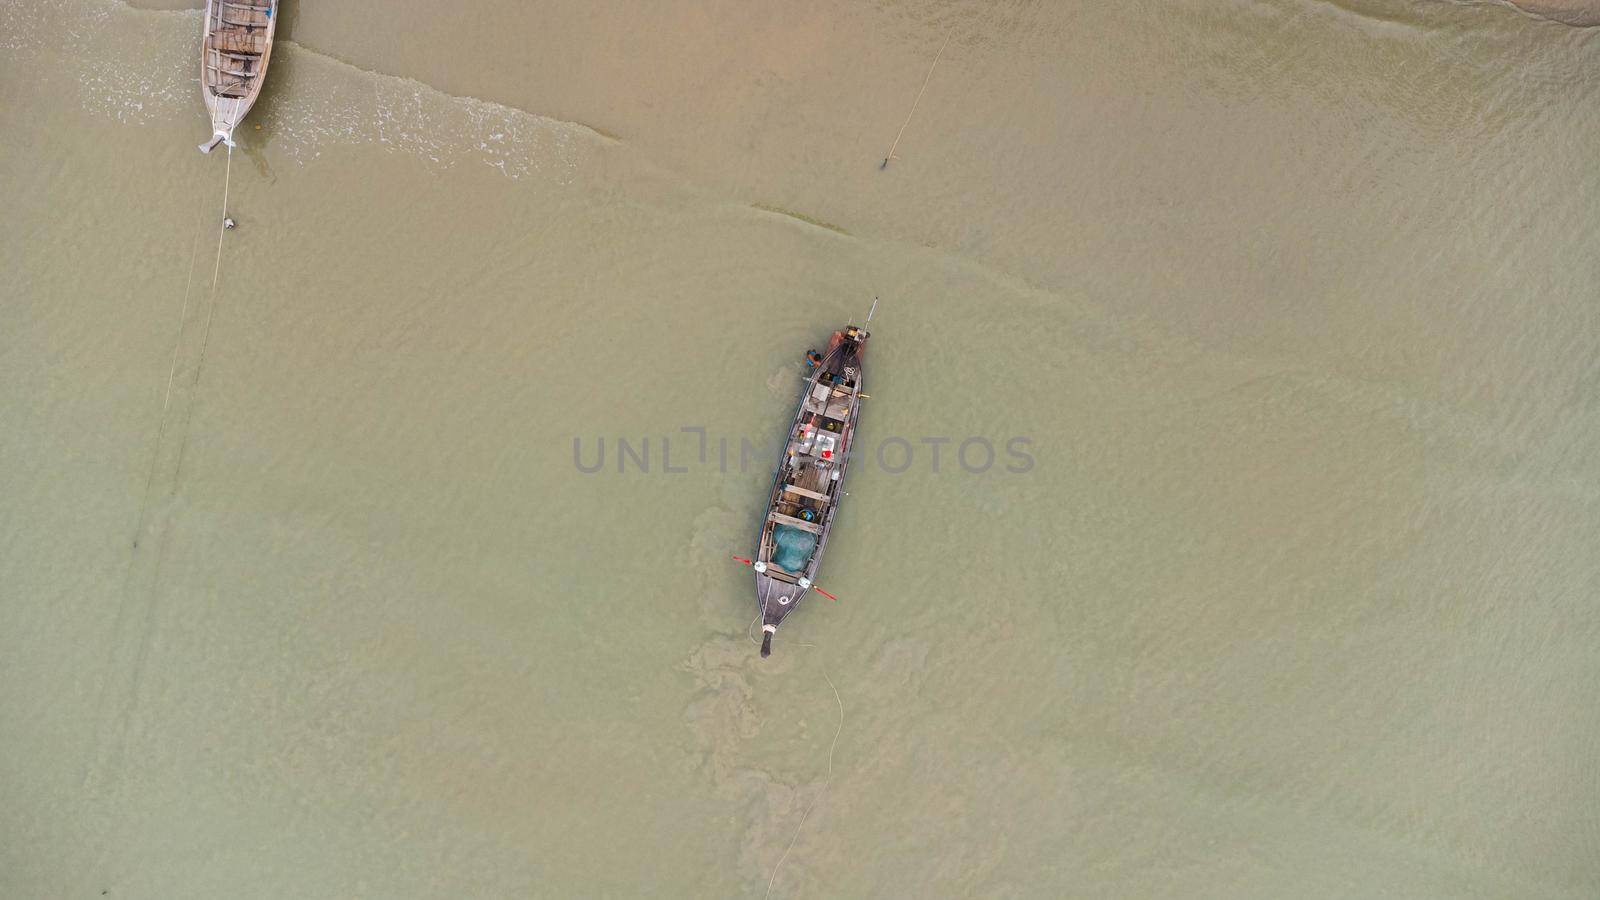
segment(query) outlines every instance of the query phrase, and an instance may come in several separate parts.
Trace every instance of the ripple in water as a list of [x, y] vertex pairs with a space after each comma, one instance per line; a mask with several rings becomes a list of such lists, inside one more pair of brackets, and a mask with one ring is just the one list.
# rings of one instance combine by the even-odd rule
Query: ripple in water
[[[410, 79], [368, 72], [281, 40], [275, 46], [268, 82], [249, 120], [273, 149], [304, 165], [337, 145], [374, 144], [417, 157], [442, 170], [463, 164], [488, 166], [515, 180], [538, 174], [565, 185], [590, 154], [616, 142], [592, 129], [469, 97], [452, 96]], [[83, 108], [134, 126], [194, 119], [203, 126], [197, 67], [201, 15], [195, 10], [165, 11], [137, 10], [111, 0], [88, 0], [65, 7], [27, 0], [0, 0], [5, 25], [0, 34], [0, 48], [24, 58], [43, 52], [78, 53], [85, 47], [95, 47], [78, 68]], [[60, 46], [47, 46], [44, 35], [60, 35]]]

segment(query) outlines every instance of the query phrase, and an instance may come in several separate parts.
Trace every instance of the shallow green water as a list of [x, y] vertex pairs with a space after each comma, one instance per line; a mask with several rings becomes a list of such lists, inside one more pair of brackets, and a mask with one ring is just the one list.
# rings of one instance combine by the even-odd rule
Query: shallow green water
[[[1190, 897], [1593, 897], [1600, 888], [1600, 606], [1600, 265], [1597, 261], [1600, 37], [1485, 3], [761, 4], [292, 3], [267, 87], [226, 176], [233, 217], [210, 291], [226, 162], [193, 152], [207, 132], [193, 75], [199, 14], [96, 0], [0, 0], [0, 640], [0, 895], [26, 897], [759, 896], [810, 806], [773, 896]], [[864, 442], [822, 574], [841, 602], [806, 601], [763, 662], [746, 638], [754, 591], [742, 567], [768, 480], [763, 450], [792, 411], [803, 353], [877, 297]], [[889, 169], [879, 165], [945, 36], [953, 35]], [[650, 471], [616, 471], [617, 439], [651, 442]], [[965, 472], [954, 452], [975, 437], [998, 450], [988, 472]], [[1007, 472], [1009, 440], [1025, 439], [1029, 471]]]

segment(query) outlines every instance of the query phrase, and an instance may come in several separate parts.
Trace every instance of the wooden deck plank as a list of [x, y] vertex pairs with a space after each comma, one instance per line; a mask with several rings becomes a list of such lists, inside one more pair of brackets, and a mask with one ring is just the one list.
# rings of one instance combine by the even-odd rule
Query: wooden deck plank
[[795, 494], [828, 503], [829, 499], [827, 495], [792, 484], [783, 484], [783, 490]]
[[819, 535], [823, 532], [821, 526], [795, 517], [772, 511], [769, 515], [769, 521], [780, 524], [789, 525]]

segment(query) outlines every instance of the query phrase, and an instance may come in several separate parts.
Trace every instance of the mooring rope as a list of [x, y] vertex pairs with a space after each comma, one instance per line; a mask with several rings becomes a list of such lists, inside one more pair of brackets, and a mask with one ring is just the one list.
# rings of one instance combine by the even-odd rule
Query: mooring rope
[[[225, 176], [224, 196], [222, 205], [223, 221], [220, 225], [213, 276], [209, 294], [210, 301], [200, 349], [191, 386], [191, 394], [197, 390], [202, 373], [217, 303], [217, 288], [219, 280], [224, 238], [228, 229], [227, 213], [231, 171], [232, 144], [229, 144]], [[186, 416], [173, 481], [172, 494], [176, 494], [188, 440], [188, 427], [191, 420], [196, 399], [192, 395]]]
[[225, 169], [225, 182], [222, 209], [222, 222], [220, 226], [213, 276], [210, 291], [211, 302], [196, 368], [195, 383], [199, 381], [200, 370], [203, 365], [211, 327], [211, 323], [214, 316], [216, 291], [220, 274], [220, 269], [224, 239], [228, 226], [227, 210], [231, 176], [231, 162], [232, 148], [231, 143], [228, 148], [227, 161]]
[[[128, 599], [136, 564], [139, 558], [137, 551], [147, 516], [154, 477], [162, 456], [162, 448], [178, 362], [180, 358], [200, 237], [204, 231], [197, 226], [191, 249], [191, 256], [180, 315], [180, 326], [177, 334], [164, 397], [156, 444], [151, 460], [132, 543], [133, 549], [122, 581], [121, 596], [115, 620], [115, 632], [120, 635], [128, 610]], [[223, 205], [223, 222], [219, 230], [218, 248], [210, 294], [214, 310], [216, 288], [219, 277], [222, 241], [227, 229], [227, 209], [231, 172], [231, 146], [225, 173]], [[111, 689], [109, 678], [101, 685], [100, 698], [97, 704], [97, 720], [104, 715], [104, 708]], [[142, 644], [134, 665], [136, 684], [138, 670], [142, 667], [145, 645]], [[84, 777], [85, 785], [93, 778], [98, 764], [91, 761]], [[159, 578], [163, 544], [158, 543], [155, 578]], [[186, 415], [184, 428], [186, 445], [188, 420]], [[179, 466], [181, 466], [182, 450], [180, 446]], [[208, 314], [207, 333], [210, 327], [210, 318]]]
[[191, 257], [187, 270], [186, 282], [180, 311], [179, 328], [176, 336], [165, 389], [162, 410], [159, 421], [157, 438], [142, 496], [140, 509], [132, 545], [137, 548], [148, 508], [149, 496], [160, 455], [160, 449], [166, 426], [166, 415], [169, 410], [178, 362], [181, 355], [182, 339], [187, 323], [187, 311], [190, 304], [195, 266], [198, 259], [198, 249], [203, 229], [197, 226], [203, 224], [204, 206], [199, 213], [202, 217], [194, 231], [194, 237], [191, 243]]
[[[795, 845], [807, 819], [827, 790], [833, 774], [834, 753], [844, 725], [844, 708], [837, 689], [824, 670], [823, 675], [834, 695], [839, 708], [839, 720], [835, 735], [831, 744], [828, 756], [827, 772], [820, 788], [804, 812], [787, 847], [774, 868], [764, 895], [764, 899], [770, 896], [780, 869]], [[793, 646], [812, 646], [807, 643]]]
[[[829, 750], [826, 773], [821, 787], [803, 813], [789, 842], [771, 874], [763, 900], [770, 896], [780, 869], [795, 845], [806, 821], [829, 786], [833, 773], [835, 751], [842, 732], [844, 721], [844, 710], [841, 697], [826, 671], [822, 671], [824, 678], [834, 695], [839, 711], [839, 722]], [[759, 645], [760, 641], [754, 637], [754, 626], [764, 618], [764, 607], [747, 629], [747, 638]], [[791, 647], [800, 647], [815, 648], [815, 644], [807, 642], [800, 642], [785, 645]]]
[[906, 128], [909, 124], [919, 103], [927, 87], [937, 63], [953, 37], [955, 28], [952, 27], [930, 66], [926, 76], [906, 118], [893, 143], [888, 154], [880, 165], [880, 170], [885, 169], [890, 161], [895, 158], [894, 153]]

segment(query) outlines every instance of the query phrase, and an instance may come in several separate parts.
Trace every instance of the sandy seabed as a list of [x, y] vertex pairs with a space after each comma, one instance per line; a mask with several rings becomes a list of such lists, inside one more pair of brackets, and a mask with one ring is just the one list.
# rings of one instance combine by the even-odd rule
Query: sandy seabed
[[1591, 26], [1600, 25], [1600, 3], [1595, 0], [1513, 0], [1514, 5], [1528, 12], [1571, 25], [1582, 26]]

